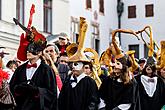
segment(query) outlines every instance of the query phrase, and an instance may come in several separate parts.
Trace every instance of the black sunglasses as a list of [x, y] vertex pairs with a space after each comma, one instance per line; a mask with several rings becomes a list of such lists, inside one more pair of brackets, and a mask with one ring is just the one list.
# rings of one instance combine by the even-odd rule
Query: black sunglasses
[[65, 60], [60, 60], [60, 62], [64, 62], [67, 63], [67, 61]]
[[91, 67], [84, 67], [85, 69], [89, 69]]
[[61, 40], [67, 40], [63, 38], [62, 38], [58, 38]]

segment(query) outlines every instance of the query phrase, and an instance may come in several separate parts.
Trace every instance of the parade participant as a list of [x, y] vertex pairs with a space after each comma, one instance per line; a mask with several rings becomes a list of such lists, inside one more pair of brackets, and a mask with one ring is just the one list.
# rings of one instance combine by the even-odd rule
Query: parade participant
[[110, 74], [102, 83], [99, 90], [100, 97], [103, 101], [105, 104], [105, 110], [140, 110], [139, 105], [139, 101], [138, 86], [136, 80], [132, 77], [131, 72], [129, 68], [133, 65], [128, 55], [123, 53], [118, 43], [117, 41], [116, 43], [115, 34], [118, 32], [129, 33], [135, 35], [137, 35], [131, 30], [126, 30], [118, 29], [113, 31], [112, 32], [112, 38], [111, 49], [112, 55], [113, 55], [111, 64], [112, 68], [112, 72]]
[[138, 63], [140, 67], [140, 74], [142, 72], [143, 68], [144, 68], [146, 63], [146, 59], [144, 58], [140, 58], [142, 59], [139, 59]]
[[41, 34], [33, 27], [29, 27], [29, 24], [28, 26], [29, 28], [24, 27], [23, 25], [19, 23], [17, 19], [13, 19], [15, 23], [19, 25], [26, 33], [26, 35], [22, 34], [20, 40], [20, 44], [17, 53], [18, 60], [27, 61], [16, 69], [10, 82], [10, 88], [15, 98], [17, 105], [15, 110], [56, 110], [57, 100], [57, 88], [55, 76], [51, 68], [46, 64], [45, 63], [42, 58], [42, 52], [46, 46], [46, 38]]
[[9, 83], [14, 72], [17, 67], [17, 62], [13, 60], [11, 60], [7, 62], [5, 70], [4, 68], [3, 71], [5, 71], [9, 74], [9, 78], [8, 81]]
[[13, 96], [10, 91], [8, 82], [7, 81], [9, 77], [8, 73], [4, 71], [1, 69], [0, 70], [0, 110], [13, 110], [16, 104]]
[[162, 79], [155, 74], [157, 74], [156, 71], [156, 65], [154, 63], [150, 63], [148, 61], [144, 68], [141, 75], [139, 75], [135, 77], [138, 83], [139, 87], [140, 100], [141, 104], [141, 109], [144, 110], [151, 110], [149, 109], [156, 110], [160, 110], [163, 106], [165, 103], [165, 99], [164, 101], [165, 97], [164, 93], [165, 91], [165, 87], [164, 83]]
[[[139, 107], [138, 104], [138, 90], [137, 86], [138, 87], [135, 79], [130, 77], [129, 74], [128, 67], [126, 63], [124, 60], [124, 58], [121, 58], [121, 60], [117, 61], [116, 60], [114, 64], [113, 62], [113, 72], [103, 81], [99, 91], [101, 99], [104, 101], [105, 105], [105, 110], [120, 110], [118, 109], [125, 110], [141, 110], [137, 108]], [[123, 63], [124, 61], [125, 63]]]
[[151, 110], [149, 109], [156, 110], [160, 110], [165, 104], [165, 93], [164, 95], [165, 89], [165, 84], [161, 78], [157, 76], [157, 69], [163, 69], [164, 65], [164, 57], [165, 47], [164, 49], [165, 42], [162, 41], [161, 44], [161, 60], [159, 65], [156, 65], [156, 61], [154, 57], [153, 56], [153, 48], [150, 48], [149, 51], [147, 61], [145, 66], [142, 72], [142, 74], [136, 77], [134, 78], [136, 78], [139, 85], [139, 92], [140, 96], [141, 108], [143, 110]]
[[4, 52], [5, 47], [0, 47], [0, 68], [3, 69], [4, 67], [3, 59], [5, 55], [9, 55], [9, 53]]
[[[59, 110], [97, 110], [98, 99], [97, 96], [97, 86], [94, 80], [88, 76], [84, 73], [83, 72], [83, 61], [73, 62], [73, 67], [72, 74], [66, 79], [64, 83], [61, 91], [59, 97]], [[73, 82], [74, 81], [76, 82]]]
[[158, 71], [158, 74], [163, 80], [165, 83], [165, 67], [164, 67], [159, 70], [161, 71]]
[[[159, 70], [161, 71], [158, 71], [158, 75], [161, 77], [165, 84], [165, 67], [164, 67]], [[165, 110], [165, 105], [164, 105], [161, 110]]]
[[72, 62], [72, 72], [65, 81], [63, 85], [62, 89], [59, 96], [59, 110], [97, 110], [98, 100], [98, 88], [94, 80], [85, 74], [83, 71], [84, 62], [90, 62], [89, 59], [87, 59], [83, 51], [83, 47], [85, 34], [87, 27], [87, 25], [84, 18], [82, 20], [80, 17], [80, 22], [83, 21], [81, 25], [83, 26], [80, 28], [81, 36], [77, 52], [72, 56], [68, 59], [68, 62]]
[[85, 73], [89, 76], [91, 76], [92, 72], [92, 67], [91, 63], [84, 63], [83, 69], [84, 73]]
[[67, 34], [62, 32], [62, 33], [59, 34], [59, 39], [56, 43], [55, 41], [55, 45], [57, 45], [57, 47], [58, 47], [60, 52], [60, 56], [63, 55], [67, 54], [66, 53], [66, 50], [67, 46], [71, 44], [69, 40], [69, 38]]
[[[43, 62], [41, 58], [43, 49], [45, 48], [46, 44], [46, 40], [44, 36], [42, 34], [38, 33], [34, 33], [31, 35], [35, 35], [33, 37], [29, 36], [29, 37], [34, 38], [31, 42], [30, 40], [29, 43], [26, 48], [26, 53], [27, 61], [16, 69], [12, 78], [10, 82], [10, 86], [12, 93], [13, 93], [17, 103], [16, 110], [39, 110], [46, 109], [50, 110], [51, 108], [52, 101], [56, 99], [54, 98], [57, 97], [56, 82], [54, 73], [53, 73], [51, 68]], [[32, 31], [37, 32], [35, 31], [37, 30], [34, 31], [34, 28], [32, 28]], [[20, 54], [22, 53], [17, 53]]]

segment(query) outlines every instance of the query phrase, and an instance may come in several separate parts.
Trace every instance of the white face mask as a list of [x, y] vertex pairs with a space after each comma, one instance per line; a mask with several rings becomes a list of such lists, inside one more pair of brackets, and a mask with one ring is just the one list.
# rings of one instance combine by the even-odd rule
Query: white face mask
[[74, 70], [81, 70], [83, 66], [83, 63], [81, 62], [74, 62], [73, 65], [72, 65]]

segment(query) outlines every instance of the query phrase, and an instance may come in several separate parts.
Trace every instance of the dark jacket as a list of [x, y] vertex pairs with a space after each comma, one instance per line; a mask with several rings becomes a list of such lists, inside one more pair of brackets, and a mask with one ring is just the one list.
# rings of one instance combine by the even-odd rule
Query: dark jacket
[[59, 96], [59, 110], [97, 110], [99, 101], [98, 96], [98, 89], [96, 84], [94, 80], [88, 76], [86, 76], [80, 80], [74, 88], [72, 88], [70, 79], [70, 75], [65, 81], [63, 85], [62, 89]]
[[50, 109], [57, 110], [52, 107], [56, 108], [57, 98], [57, 88], [55, 76], [49, 66], [42, 62], [41, 63], [39, 67], [38, 67], [33, 76], [31, 80], [29, 82], [31, 83], [27, 84], [27, 81], [28, 83], [26, 76], [26, 67], [27, 63], [24, 64], [18, 67], [14, 73], [12, 78], [10, 82], [10, 88], [15, 98], [17, 105], [16, 110], [52, 110]]

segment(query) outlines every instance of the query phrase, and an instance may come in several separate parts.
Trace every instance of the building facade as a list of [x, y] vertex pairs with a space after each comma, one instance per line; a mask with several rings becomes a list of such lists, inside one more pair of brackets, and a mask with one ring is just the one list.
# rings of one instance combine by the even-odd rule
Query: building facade
[[70, 5], [71, 23], [71, 35], [70, 33], [73, 42], [76, 42], [76, 37], [79, 32], [79, 27], [78, 25], [79, 21], [79, 17], [85, 17], [88, 24], [88, 27], [86, 35], [85, 43], [85, 47], [90, 47], [94, 49], [100, 54], [107, 49], [111, 40], [110, 38], [111, 36], [111, 31], [115, 29], [117, 29], [118, 21], [116, 18], [117, 18], [117, 12], [116, 8], [117, 2], [113, 0], [70, 0]]
[[[160, 45], [160, 41], [165, 39], [163, 35], [165, 34], [164, 28], [165, 24], [164, 19], [165, 14], [163, 11], [164, 5], [163, 7], [164, 1], [146, 0], [147, 1], [141, 0], [136, 1], [134, 0], [127, 1], [121, 0], [0, 0], [0, 46], [6, 47], [6, 51], [10, 53], [10, 55], [6, 55], [5, 59], [12, 59], [16, 56], [16, 52], [19, 45], [19, 37], [23, 31], [20, 27], [15, 25], [12, 18], [16, 18], [25, 26], [27, 26], [29, 19], [31, 5], [35, 3], [35, 13], [33, 16], [33, 21], [32, 25], [36, 27], [37, 30], [41, 32], [46, 36], [50, 37], [50, 42], [56, 41], [59, 33], [64, 32], [68, 34], [73, 42], [77, 42], [77, 37], [79, 33], [79, 18], [82, 17], [86, 18], [88, 25], [85, 42], [85, 47], [89, 47], [94, 49], [100, 54], [107, 49], [111, 40], [111, 32], [119, 27], [123, 29], [131, 29], [135, 31], [143, 29], [147, 25], [152, 26], [153, 36], [154, 40]], [[139, 58], [147, 56], [147, 52], [148, 50], [146, 46], [142, 40], [138, 41], [137, 38], [131, 36], [127, 34], [121, 34], [120, 38], [121, 46], [124, 51], [127, 51], [132, 49], [136, 50], [135, 57]], [[119, 1], [123, 3], [123, 10], [117, 9]], [[118, 20], [119, 15], [118, 11], [122, 11], [120, 21]], [[144, 38], [149, 43], [149, 39], [145, 35]]]
[[[131, 29], [135, 31], [141, 30], [146, 26], [148, 25], [152, 27], [153, 37], [153, 38], [158, 45], [160, 46], [160, 41], [165, 39], [164, 34], [165, 36], [165, 30], [164, 32], [165, 24], [164, 19], [165, 13], [163, 9], [164, 9], [164, 5], [165, 1], [161, 0], [156, 1], [154, 0], [141, 0], [135, 1], [137, 0], [132, 0], [126, 1], [122, 0], [122, 1], [124, 4], [124, 10], [123, 14], [121, 18], [121, 27], [124, 29]], [[139, 41], [134, 37], [126, 35], [122, 35], [121, 38], [121, 42], [123, 50], [127, 51], [128, 50], [135, 49], [136, 51], [136, 57], [138, 58], [147, 57], [148, 53], [148, 49], [142, 40]], [[148, 43], [149, 41], [150, 43], [149, 38], [145, 33], [144, 36], [143, 34], [144, 38]], [[156, 50], [157, 50], [156, 46], [155, 49]]]
[[5, 52], [11, 53], [10, 54], [5, 56], [3, 60], [7, 61], [16, 57], [16, 52], [18, 48], [21, 33], [24, 33], [20, 27], [14, 24], [13, 19], [13, 18], [17, 18], [25, 27], [27, 27], [29, 19], [30, 13], [30, 9], [33, 3], [35, 6], [35, 12], [33, 16], [32, 26], [36, 27], [37, 30], [42, 33], [46, 36], [58, 34], [61, 32], [64, 32], [69, 33], [70, 31], [70, 22], [69, 5], [69, 1], [67, 0], [0, 0], [0, 46], [6, 47]]

